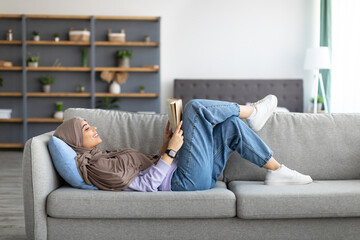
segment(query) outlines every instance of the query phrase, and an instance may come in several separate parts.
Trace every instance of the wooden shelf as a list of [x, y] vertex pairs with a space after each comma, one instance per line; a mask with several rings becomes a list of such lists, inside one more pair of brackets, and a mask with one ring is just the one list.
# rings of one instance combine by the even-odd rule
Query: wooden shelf
[[110, 67], [95, 67], [95, 71], [114, 71], [131, 72], [157, 72], [158, 70], [158, 68], [154, 67], [134, 67], [128, 68]]
[[30, 40], [25, 42], [30, 45], [78, 45], [85, 46], [89, 46], [92, 44], [88, 41], [61, 41], [57, 42], [53, 40], [43, 41], [34, 41]]
[[98, 97], [124, 97], [141, 98], [153, 98], [158, 97], [158, 94], [154, 93], [122, 93], [118, 94], [106, 93], [95, 93], [95, 96]]
[[20, 14], [0, 14], [0, 18], [17, 18], [21, 19], [22, 17], [22, 15]]
[[91, 71], [91, 68], [89, 67], [27, 67], [25, 68], [29, 71]]
[[18, 92], [0, 92], [0, 97], [22, 97], [23, 95], [22, 93]]
[[0, 148], [23, 148], [23, 144], [21, 143], [0, 143]]
[[12, 67], [0, 67], [0, 70], [5, 71], [21, 71], [22, 69], [22, 67], [16, 66]]
[[8, 40], [0, 40], [0, 44], [7, 45], [21, 45], [22, 43], [22, 41], [20, 40], [6, 41]]
[[62, 119], [50, 118], [27, 118], [27, 122], [32, 123], [60, 123], [64, 121]]
[[27, 95], [29, 97], [91, 97], [91, 93], [51, 93], [33, 92], [28, 92]]
[[146, 46], [157, 47], [158, 45], [158, 43], [156, 42], [119, 42], [101, 41], [96, 41], [95, 44], [95, 46], [141, 46], [148, 47]]
[[33, 14], [29, 14], [25, 16], [30, 19], [68, 19], [72, 20], [75, 19], [86, 20], [90, 20], [91, 18], [91, 16], [85, 15], [81, 16], [77, 15], [41, 15]]
[[159, 17], [149, 17], [143, 16], [145, 17], [130, 16], [124, 17], [126, 16], [94, 16], [95, 19], [100, 20], [130, 20], [147, 21], [159, 21]]
[[19, 123], [23, 122], [23, 119], [21, 118], [11, 118], [7, 119], [0, 119], [1, 124], [2, 123], [4, 122], [11, 123]]
[[[27, 122], [32, 123], [56, 123], [64, 121], [62, 119], [50, 118], [27, 118]], [[23, 118], [12, 118], [8, 119], [0, 119], [0, 123], [21, 123], [23, 122]]]

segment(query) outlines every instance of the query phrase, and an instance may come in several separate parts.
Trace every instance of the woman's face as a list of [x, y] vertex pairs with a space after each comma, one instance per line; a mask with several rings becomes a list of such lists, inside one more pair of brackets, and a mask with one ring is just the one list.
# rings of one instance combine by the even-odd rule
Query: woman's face
[[83, 140], [83, 146], [81, 147], [88, 149], [92, 149], [94, 148], [102, 142], [102, 140], [95, 130], [98, 128], [89, 125], [87, 122], [88, 121], [83, 120], [81, 124], [82, 128]]

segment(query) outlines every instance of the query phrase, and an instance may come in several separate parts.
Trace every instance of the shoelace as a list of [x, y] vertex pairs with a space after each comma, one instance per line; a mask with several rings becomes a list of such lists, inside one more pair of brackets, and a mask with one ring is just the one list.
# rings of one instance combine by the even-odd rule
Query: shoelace
[[252, 106], [253, 106], [257, 105], [265, 101], [264, 97], [263, 99], [261, 99], [258, 101], [254, 103], [249, 104]]

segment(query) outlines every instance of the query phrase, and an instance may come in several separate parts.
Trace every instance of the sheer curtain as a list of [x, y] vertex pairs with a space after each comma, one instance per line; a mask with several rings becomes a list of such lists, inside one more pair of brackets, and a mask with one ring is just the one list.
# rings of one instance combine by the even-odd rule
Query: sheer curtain
[[334, 0], [332, 3], [332, 68], [331, 107], [331, 112], [343, 112], [347, 113], [356, 112], [360, 112], [360, 31], [360, 0]]

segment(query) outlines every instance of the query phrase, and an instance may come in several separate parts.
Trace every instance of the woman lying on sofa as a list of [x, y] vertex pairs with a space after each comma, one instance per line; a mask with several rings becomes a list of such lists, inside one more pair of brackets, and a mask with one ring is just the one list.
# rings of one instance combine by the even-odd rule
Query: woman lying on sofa
[[[260, 130], [274, 111], [277, 105], [277, 98], [273, 95], [268, 95], [264, 99], [247, 106], [240, 105], [231, 102], [195, 99], [188, 102], [184, 109], [183, 120], [173, 132], [169, 129], [168, 121], [163, 138], [163, 145], [156, 155], [145, 155], [131, 148], [122, 149], [115, 151], [100, 151], [95, 147], [103, 141], [96, 131], [96, 127], [92, 126], [84, 119], [78, 117], [70, 119], [62, 123], [53, 134], [64, 141], [76, 151], [76, 163], [79, 171], [86, 184], [92, 184], [102, 190], [168, 191], [186, 191], [205, 190], [213, 188], [219, 176], [225, 168], [226, 163], [233, 151], [237, 151], [243, 158], [259, 166], [267, 169], [265, 184], [307, 184], [313, 182], [311, 177], [290, 169], [276, 161], [273, 157], [273, 153], [270, 149], [254, 132]], [[248, 126], [240, 119], [246, 119]]]

